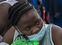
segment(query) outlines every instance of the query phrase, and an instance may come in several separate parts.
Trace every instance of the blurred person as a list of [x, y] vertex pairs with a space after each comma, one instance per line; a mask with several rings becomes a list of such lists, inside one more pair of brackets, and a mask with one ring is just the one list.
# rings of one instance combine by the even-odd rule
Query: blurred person
[[8, 30], [6, 30], [8, 27], [7, 28], [8, 24], [8, 18], [9, 14], [8, 16], [8, 10], [11, 5], [7, 3], [1, 3], [0, 6], [0, 35], [4, 35], [4, 33]]
[[[62, 45], [62, 28], [56, 25], [53, 25], [53, 24], [45, 24], [42, 19], [38, 14], [35, 8], [30, 4], [26, 2], [26, 3], [24, 2], [24, 3], [19, 3], [19, 2], [14, 5], [9, 9], [9, 14], [10, 14], [9, 19], [10, 20], [10, 25], [13, 25], [15, 27], [15, 32], [14, 31], [12, 35], [14, 35], [11, 37], [11, 35], [10, 35], [10, 37], [13, 41], [12, 42], [9, 40], [8, 41], [10, 41], [10, 43], [12, 43], [11, 45], [21, 45], [21, 42], [23, 44], [26, 45], [26, 44], [29, 45], [29, 44], [32, 44], [32, 45]], [[29, 17], [27, 18], [27, 17]], [[11, 34], [11, 33], [10, 33]], [[32, 41], [32, 42], [31, 42]], [[12, 42], [13, 42], [13, 43]]]
[[6, 32], [10, 31], [8, 35], [9, 37], [10, 35], [10, 33], [15, 31], [13, 30], [16, 28], [9, 26], [9, 21], [8, 23], [9, 19], [8, 21], [9, 14], [8, 16], [8, 10], [11, 5], [9, 3], [5, 2], [1, 2], [0, 5], [0, 45], [10, 45], [4, 41], [6, 40], [7, 42], [6, 38], [7, 40], [7, 37], [5, 37]]
[[[9, 1], [2, 1], [4, 2], [0, 2], [0, 36], [1, 34], [0, 38], [0, 42], [4, 41], [5, 43], [5, 39], [7, 42], [7, 37], [5, 37], [7, 31], [8, 32], [10, 33], [7, 35], [10, 36], [10, 34], [12, 31], [13, 33], [15, 28], [10, 26], [9, 27], [9, 22], [8, 18], [9, 16], [8, 11], [9, 7], [13, 5], [13, 4], [7, 2]], [[2, 42], [1, 44], [3, 45]], [[9, 31], [10, 31], [11, 32], [9, 32]], [[9, 42], [9, 41], [8, 40], [8, 42]]]
[[5, 2], [1, 3], [0, 4], [0, 45], [9, 45], [7, 43], [3, 42], [4, 37], [3, 39], [3, 37], [9, 28], [8, 24], [9, 26], [9, 24], [8, 20], [9, 22], [8, 18], [9, 14], [8, 16], [8, 10], [11, 5], [7, 3], [3, 3]]

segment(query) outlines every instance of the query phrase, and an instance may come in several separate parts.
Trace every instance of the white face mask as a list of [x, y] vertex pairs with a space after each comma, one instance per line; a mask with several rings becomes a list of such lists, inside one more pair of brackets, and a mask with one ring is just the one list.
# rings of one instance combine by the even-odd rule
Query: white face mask
[[36, 34], [29, 36], [27, 37], [32, 41], [38, 41], [42, 40], [43, 37], [45, 33], [45, 28], [47, 27], [43, 26], [41, 30]]

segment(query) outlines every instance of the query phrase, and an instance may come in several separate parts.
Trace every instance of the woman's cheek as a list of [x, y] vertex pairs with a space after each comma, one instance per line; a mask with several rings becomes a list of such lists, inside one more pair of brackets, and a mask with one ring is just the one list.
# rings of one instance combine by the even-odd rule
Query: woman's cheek
[[39, 30], [39, 28], [38, 27], [34, 27], [31, 29], [31, 33], [34, 34], [38, 32]]

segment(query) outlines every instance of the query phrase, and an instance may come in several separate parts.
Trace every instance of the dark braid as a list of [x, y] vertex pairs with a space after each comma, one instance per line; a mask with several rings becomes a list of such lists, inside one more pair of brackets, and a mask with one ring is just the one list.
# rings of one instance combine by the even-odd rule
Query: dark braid
[[15, 4], [11, 7], [10, 6], [9, 13], [10, 17], [9, 15], [10, 24], [15, 25], [16, 25], [18, 21], [23, 14], [29, 10], [33, 8], [34, 7], [27, 2], [25, 2], [21, 3], [19, 2]]

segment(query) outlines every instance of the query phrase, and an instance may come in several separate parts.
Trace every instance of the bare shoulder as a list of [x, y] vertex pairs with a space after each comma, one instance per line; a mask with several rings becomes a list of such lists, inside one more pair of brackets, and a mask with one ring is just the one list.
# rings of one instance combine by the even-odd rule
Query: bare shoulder
[[14, 36], [15, 28], [13, 27], [11, 27], [6, 33], [4, 36], [4, 42], [8, 43], [9, 45], [11, 43]]
[[60, 26], [54, 25], [53, 24], [52, 29], [54, 32], [59, 34], [62, 35], [62, 28]]
[[52, 28], [52, 37], [55, 45], [62, 45], [62, 28], [56, 25], [53, 25]]

